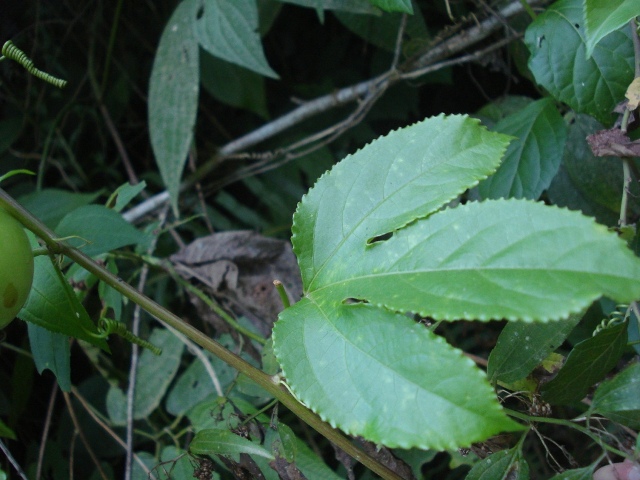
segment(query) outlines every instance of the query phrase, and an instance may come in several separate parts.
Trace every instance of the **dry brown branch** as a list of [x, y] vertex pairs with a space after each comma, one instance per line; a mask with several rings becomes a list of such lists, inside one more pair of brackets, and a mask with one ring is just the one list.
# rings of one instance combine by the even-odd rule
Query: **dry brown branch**
[[[290, 112], [221, 147], [216, 156], [200, 169], [196, 178], [189, 179], [182, 184], [185, 189], [220, 165], [221, 159], [238, 157], [236, 155], [316, 115], [358, 100], [365, 98], [373, 92], [385, 89], [403, 79], [412, 78], [414, 72], [430, 72], [450, 65], [443, 62], [436, 68], [435, 64], [470, 48], [482, 41], [503, 27], [503, 21], [525, 11], [519, 0], [514, 0], [499, 11], [497, 15], [489, 17], [429, 48], [425, 53], [398, 66], [397, 70], [393, 68], [381, 75], [304, 103]], [[134, 222], [169, 201], [169, 192], [165, 191], [151, 197], [125, 213], [124, 217], [127, 221]], [[473, 54], [450, 61], [463, 63], [480, 57]], [[223, 180], [224, 185], [243, 177], [242, 174], [234, 174], [234, 179]], [[530, 2], [530, 6], [543, 5], [548, 0], [535, 0]], [[329, 128], [339, 129], [339, 124]]]

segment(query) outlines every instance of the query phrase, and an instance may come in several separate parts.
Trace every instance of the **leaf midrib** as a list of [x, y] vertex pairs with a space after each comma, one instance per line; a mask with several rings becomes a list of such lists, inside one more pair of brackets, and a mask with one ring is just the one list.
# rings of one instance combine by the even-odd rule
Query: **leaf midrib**
[[312, 299], [310, 295], [319, 293], [323, 291], [330, 290], [336, 286], [340, 287], [354, 281], [360, 281], [368, 279], [375, 279], [385, 277], [403, 276], [410, 275], [435, 273], [446, 272], [444, 273], [457, 272], [474, 272], [503, 271], [513, 271], [520, 270], [523, 272], [542, 271], [563, 274], [587, 274], [605, 280], [618, 280], [622, 279], [635, 280], [637, 278], [611, 274], [597, 273], [590, 271], [571, 269], [551, 269], [547, 267], [513, 267], [505, 266], [503, 267], [475, 268], [462, 267], [452, 268], [444, 268], [422, 269], [406, 271], [373, 273], [345, 279], [333, 281], [313, 290], [308, 291], [305, 297]]

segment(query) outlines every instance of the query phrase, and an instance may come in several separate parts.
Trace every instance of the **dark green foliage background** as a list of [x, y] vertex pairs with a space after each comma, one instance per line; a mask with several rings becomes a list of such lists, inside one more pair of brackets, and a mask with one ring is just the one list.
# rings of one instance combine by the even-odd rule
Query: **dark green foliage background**
[[[199, 92], [190, 160], [182, 177], [196, 185], [183, 192], [168, 220], [184, 243], [214, 231], [249, 229], [285, 239], [290, 238], [293, 214], [300, 199], [325, 171], [378, 136], [435, 115], [461, 113], [477, 116], [491, 129], [519, 137], [511, 151], [538, 145], [536, 121], [556, 136], [546, 146], [554, 164], [524, 192], [507, 182], [496, 187], [489, 182], [464, 194], [460, 201], [513, 195], [579, 210], [609, 227], [617, 224], [623, 169], [606, 167], [586, 149], [584, 135], [611, 126], [614, 116], [594, 105], [593, 98], [553, 91], [555, 79], [533, 81], [532, 71], [548, 69], [544, 54], [529, 61], [528, 49], [547, 48], [553, 36], [539, 28], [482, 58], [394, 84], [336, 139], [288, 162], [277, 151], [341, 121], [353, 113], [354, 103], [321, 112], [249, 148], [246, 156], [219, 158], [218, 149], [312, 100], [384, 73], [392, 63], [400, 13], [383, 13], [381, 17], [305, 7], [315, 2], [259, 0], [259, 29], [266, 59], [276, 75], [264, 76], [199, 50]], [[38, 68], [69, 81], [63, 91], [32, 77], [11, 61], [0, 62], [0, 174], [13, 169], [32, 169], [36, 176], [14, 176], [1, 186], [50, 227], [57, 226], [66, 213], [90, 203], [103, 203], [124, 182], [145, 181], [146, 188], [133, 204], [165, 190], [149, 135], [148, 103], [151, 71], [162, 33], [179, 3], [173, 0], [127, 2], [64, 0], [23, 2], [7, 0], [0, 5], [0, 42], [11, 39], [32, 58]], [[68, 459], [73, 455], [75, 478], [100, 478], [86, 448], [75, 439], [69, 409], [78, 414], [108, 478], [121, 478], [124, 467], [123, 450], [89, 418], [77, 398], [65, 403], [57, 392], [47, 439], [42, 440], [42, 426], [57, 382], [48, 370], [39, 376], [32, 361], [18, 352], [29, 347], [27, 324], [17, 320], [0, 335], [0, 418], [18, 437], [7, 442], [18, 461], [34, 479], [39, 445], [46, 441], [42, 478], [67, 478], [70, 474]], [[173, 376], [194, 366], [176, 345], [170, 379], [151, 384], [161, 392], [150, 404], [148, 417], [139, 419], [135, 448], [149, 465], [177, 457], [191, 438], [183, 433], [190, 423], [213, 421], [206, 416], [217, 408], [215, 402], [201, 405], [201, 411], [184, 413]], [[402, 63], [492, 15], [476, 2], [413, 1], [415, 16], [409, 17], [399, 58]], [[102, 415], [121, 398], [109, 397], [110, 387], [126, 388], [130, 345], [118, 339], [109, 341], [110, 355], [71, 343], [71, 383]], [[473, 455], [411, 450], [397, 452], [420, 478], [463, 479], [475, 462], [470, 478], [478, 478], [487, 468]], [[331, 446], [283, 408], [279, 418], [298, 436], [299, 462], [308, 461], [322, 478], [346, 478], [346, 469], [337, 462]], [[445, 324], [437, 333], [462, 350], [487, 359], [498, 339], [503, 323], [458, 322]], [[152, 270], [145, 293], [218, 339], [220, 335], [200, 318], [186, 296], [162, 269]], [[565, 355], [590, 336], [594, 327], [616, 307], [606, 300], [595, 303], [566, 341], [575, 319], [564, 324], [557, 340], [538, 347], [541, 358], [554, 349]], [[519, 461], [532, 478], [549, 478], [554, 474], [534, 438], [499, 455], [506, 468]], [[595, 48], [595, 61], [614, 50], [624, 67], [610, 99], [611, 106], [622, 100], [633, 58], [628, 33], [619, 31]], [[580, 467], [598, 460], [601, 451], [573, 432], [547, 425], [540, 430], [561, 443]], [[587, 411], [576, 396], [564, 394], [562, 380], [550, 384], [548, 396], [559, 401], [554, 416], [571, 418]], [[141, 262], [130, 251], [109, 263], [127, 282], [137, 283]], [[253, 412], [264, 398], [247, 382], [236, 387], [243, 413]], [[95, 322], [108, 295], [90, 285], [83, 303]], [[119, 232], [129, 239], [116, 245], [147, 244], [153, 226], [144, 221], [137, 230]], [[173, 236], [161, 234], [153, 256], [164, 260], [181, 246]], [[622, 367], [634, 352], [619, 334], [611, 367]], [[622, 413], [605, 402], [598, 411], [637, 423], [638, 409]], [[554, 18], [578, 4], [562, 0], [542, 14]], [[478, 51], [505, 37], [502, 30], [462, 52]], [[522, 33], [531, 20], [524, 13], [509, 20], [511, 27]], [[176, 478], [188, 478], [194, 469], [184, 458], [176, 467]], [[640, 209], [634, 189], [628, 219], [634, 224]], [[565, 24], [578, 48], [584, 48], [580, 30]], [[496, 364], [490, 381], [499, 381], [509, 365]], [[234, 375], [220, 362], [224, 386], [230, 386]], [[356, 467], [356, 479], [372, 478], [371, 472]], [[235, 352], [241, 346], [225, 336], [221, 341]], [[371, 3], [407, 8], [409, 1]], [[122, 304], [122, 319], [131, 318], [132, 306]], [[97, 254], [114, 248], [96, 243], [91, 246]], [[143, 323], [141, 337], [153, 335], [150, 323]], [[0, 456], [0, 470], [12, 471], [5, 458]], [[81, 216], [65, 235], [82, 228]], [[326, 464], [316, 464], [310, 446]], [[163, 435], [166, 426], [182, 436]], [[333, 4], [371, 5], [347, 0]], [[124, 428], [118, 423], [113, 430], [122, 437]], [[514, 339], [502, 337], [504, 350]], [[609, 372], [596, 374], [587, 387]], [[134, 478], [145, 478], [144, 472], [134, 470]], [[563, 468], [577, 467], [564, 458]], [[227, 423], [237, 420], [227, 411]], [[264, 159], [261, 169], [251, 166]]]

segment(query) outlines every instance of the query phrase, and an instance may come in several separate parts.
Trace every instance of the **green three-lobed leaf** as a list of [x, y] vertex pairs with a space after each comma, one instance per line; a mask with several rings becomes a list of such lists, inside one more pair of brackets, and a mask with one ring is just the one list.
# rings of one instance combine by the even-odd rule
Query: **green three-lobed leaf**
[[488, 131], [476, 121], [463, 116], [438, 116], [389, 134], [350, 156], [322, 177], [304, 198], [294, 216], [293, 241], [303, 276], [305, 298], [282, 313], [274, 328], [274, 350], [292, 391], [324, 419], [349, 433], [389, 446], [445, 449], [469, 444], [500, 432], [520, 428], [503, 414], [483, 374], [456, 350], [400, 312], [412, 312], [442, 320], [503, 318], [545, 321], [578, 312], [603, 294], [623, 302], [640, 296], [640, 263], [618, 238], [586, 216], [528, 201], [499, 200], [442, 209], [448, 202], [495, 171], [510, 137]]

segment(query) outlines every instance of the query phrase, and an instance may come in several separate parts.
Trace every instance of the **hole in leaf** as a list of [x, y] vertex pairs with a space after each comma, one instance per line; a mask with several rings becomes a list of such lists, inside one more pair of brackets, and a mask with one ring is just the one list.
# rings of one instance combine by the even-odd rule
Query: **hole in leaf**
[[367, 240], [367, 245], [372, 245], [376, 243], [384, 242], [388, 240], [393, 236], [393, 232], [389, 232], [384, 234], [373, 237]]
[[342, 304], [346, 305], [359, 304], [365, 304], [369, 303], [368, 301], [364, 299], [351, 298], [347, 298], [342, 301]]

